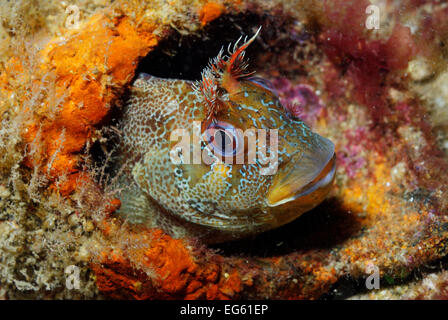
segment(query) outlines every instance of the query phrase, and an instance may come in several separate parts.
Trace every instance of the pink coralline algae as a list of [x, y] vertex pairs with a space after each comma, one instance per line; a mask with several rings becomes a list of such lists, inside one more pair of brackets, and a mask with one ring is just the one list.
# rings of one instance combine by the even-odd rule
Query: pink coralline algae
[[273, 85], [279, 95], [280, 100], [287, 110], [288, 112], [306, 122], [307, 124], [312, 125], [319, 117], [323, 109], [323, 107], [319, 98], [314, 90], [310, 85], [304, 84], [293, 84], [288, 80], [284, 78], [278, 78], [273, 81]]
[[351, 130], [348, 130], [344, 133], [348, 142], [342, 149], [338, 150], [337, 156], [338, 164], [345, 169], [347, 176], [351, 178], [356, 176], [357, 172], [366, 165], [366, 159], [362, 155], [365, 146], [361, 145], [360, 141], [365, 141], [366, 136], [368, 132], [365, 127], [362, 127]]

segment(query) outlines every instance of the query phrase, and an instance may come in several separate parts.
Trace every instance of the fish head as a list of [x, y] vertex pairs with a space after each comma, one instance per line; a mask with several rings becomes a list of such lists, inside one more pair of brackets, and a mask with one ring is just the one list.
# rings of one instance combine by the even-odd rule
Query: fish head
[[[216, 155], [218, 163], [227, 168], [228, 180], [218, 179], [212, 183], [231, 184], [233, 192], [217, 195], [224, 206], [229, 210], [229, 203], [233, 204], [231, 208], [232, 214], [252, 216], [255, 211], [264, 212], [260, 216], [266, 224], [272, 228], [289, 222], [321, 203], [327, 195], [334, 179], [336, 166], [334, 145], [330, 140], [315, 133], [302, 121], [293, 115], [282, 105], [276, 92], [270, 82], [261, 78], [248, 77], [236, 81], [230, 85], [224, 83], [220, 89], [223, 93], [218, 103], [222, 104], [213, 116], [213, 120], [208, 122], [203, 137], [209, 149]], [[244, 197], [238, 201], [237, 195], [243, 191]]]
[[[202, 79], [196, 83], [182, 80], [164, 80], [146, 76], [139, 78], [135, 84], [129, 116], [134, 121], [125, 121], [128, 140], [128, 151], [142, 149], [142, 159], [134, 166], [132, 175], [142, 190], [165, 209], [182, 220], [216, 230], [234, 234], [238, 237], [271, 229], [291, 221], [320, 203], [329, 192], [335, 173], [335, 155], [333, 142], [311, 131], [309, 127], [283, 107], [275, 90], [269, 82], [246, 72], [247, 64], [244, 58], [244, 50], [255, 38], [258, 33], [239, 47], [237, 42], [227, 55], [221, 50], [216, 58], [202, 71]], [[182, 132], [171, 139], [174, 132]], [[148, 116], [141, 116], [142, 109]], [[167, 159], [168, 150], [171, 160]]]

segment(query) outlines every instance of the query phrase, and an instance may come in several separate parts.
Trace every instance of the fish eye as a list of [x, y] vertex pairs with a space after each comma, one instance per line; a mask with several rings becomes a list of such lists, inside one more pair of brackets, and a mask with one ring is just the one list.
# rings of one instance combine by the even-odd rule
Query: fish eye
[[218, 129], [217, 131], [216, 129], [214, 136], [210, 137], [212, 142], [222, 154], [223, 153], [227, 155], [229, 149], [233, 156], [235, 150], [236, 142], [231, 135], [227, 131], [222, 129]]
[[217, 121], [211, 123], [207, 129], [205, 135], [207, 143], [211, 146], [216, 154], [225, 157], [232, 157], [236, 155], [241, 149], [242, 145], [240, 142], [241, 137], [236, 128], [232, 125], [228, 123], [221, 121]]

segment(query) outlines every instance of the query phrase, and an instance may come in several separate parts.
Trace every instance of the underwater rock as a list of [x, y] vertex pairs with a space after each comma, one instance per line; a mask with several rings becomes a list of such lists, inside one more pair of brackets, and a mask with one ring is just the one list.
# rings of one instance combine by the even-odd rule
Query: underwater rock
[[[346, 298], [367, 290], [353, 284], [365, 281], [375, 266], [383, 284], [390, 286], [414, 281], [414, 271], [440, 261], [447, 255], [448, 223], [447, 211], [448, 159], [443, 149], [447, 122], [427, 115], [440, 113], [448, 104], [445, 96], [422, 97], [422, 86], [436, 94], [447, 85], [445, 54], [438, 41], [447, 40], [446, 10], [437, 2], [413, 7], [405, 6], [406, 16], [398, 14], [401, 3], [388, 4], [380, 9], [393, 19], [377, 31], [365, 29], [367, 1], [255, 1], [173, 1], [170, 6], [161, 3], [150, 7], [144, 4], [132, 6], [118, 1], [88, 17], [77, 27], [40, 44], [42, 48], [30, 59], [37, 67], [30, 69], [26, 62], [10, 54], [0, 73], [2, 129], [0, 137], [5, 141], [1, 160], [3, 196], [0, 200], [2, 230], [16, 230], [20, 237], [30, 236], [24, 229], [26, 214], [32, 214], [27, 230], [53, 230], [50, 222], [58, 224], [58, 245], [75, 249], [62, 256], [78, 258], [84, 270], [93, 270], [97, 288], [103, 295], [114, 298], [126, 298], [289, 299]], [[111, 154], [114, 142], [104, 131], [114, 129], [113, 117], [119, 118], [121, 105], [136, 72], [141, 70], [144, 57], [151, 64], [159, 64], [149, 56], [165, 44], [174, 67], [189, 58], [182, 48], [203, 42], [220, 47], [226, 31], [233, 23], [250, 35], [261, 24], [266, 31], [254, 45], [259, 46], [247, 54], [260, 74], [275, 83], [283, 103], [299, 110], [314, 131], [335, 142], [338, 164], [335, 183], [328, 200], [289, 224], [252, 238], [210, 247], [195, 239], [174, 239], [160, 230], [129, 224], [114, 213], [120, 206], [120, 190], [113, 190], [113, 180], [103, 180], [105, 169], [96, 168], [92, 145], [99, 144]], [[1, 267], [3, 272], [14, 274], [21, 261], [10, 247], [11, 239], [0, 237], [1, 255], [9, 258]], [[0, 279], [0, 287], [14, 288], [15, 279]], [[23, 70], [29, 70], [33, 80], [25, 82]], [[68, 261], [54, 262], [64, 270]], [[46, 282], [35, 283], [37, 293]], [[20, 202], [21, 212], [10, 204]], [[50, 236], [41, 231], [38, 240]], [[27, 252], [52, 250], [31, 248]], [[434, 286], [435, 290], [445, 290], [446, 286]], [[89, 293], [98, 297], [94, 288]], [[176, 45], [169, 47], [170, 38]], [[426, 286], [424, 281], [415, 286]]]

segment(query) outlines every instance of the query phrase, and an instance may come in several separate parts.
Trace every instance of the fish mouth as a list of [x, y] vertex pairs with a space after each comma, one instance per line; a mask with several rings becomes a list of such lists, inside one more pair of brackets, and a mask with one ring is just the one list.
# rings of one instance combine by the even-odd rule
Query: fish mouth
[[[319, 190], [324, 190], [331, 185], [334, 179], [336, 170], [335, 154], [332, 158], [329, 162], [319, 175], [311, 182], [296, 192], [289, 196], [283, 197], [276, 195], [278, 194], [272, 193], [268, 198], [268, 206], [273, 207], [279, 206], [286, 203], [291, 202], [303, 197], [310, 195], [315, 192]], [[323, 197], [317, 201], [316, 205], [325, 197], [326, 193]]]
[[293, 202], [299, 206], [310, 209], [319, 204], [325, 197], [328, 193], [335, 176], [336, 166], [334, 147], [333, 143], [328, 139], [318, 136], [320, 142], [318, 147], [310, 150], [303, 156], [284, 168], [274, 179], [267, 196], [267, 205], [270, 207], [276, 207]]

